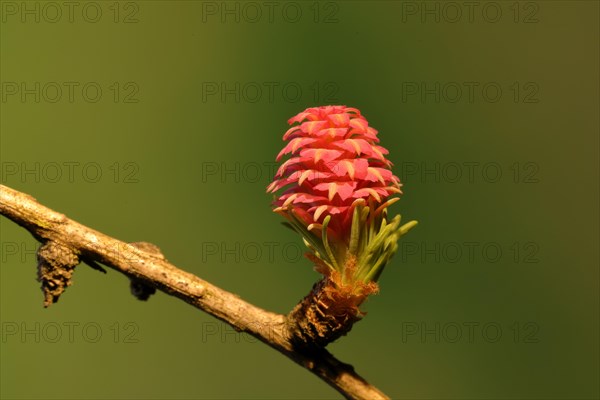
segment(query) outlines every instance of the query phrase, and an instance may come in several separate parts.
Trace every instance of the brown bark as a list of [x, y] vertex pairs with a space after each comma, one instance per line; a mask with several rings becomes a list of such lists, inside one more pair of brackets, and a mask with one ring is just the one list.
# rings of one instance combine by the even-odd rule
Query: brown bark
[[[237, 330], [250, 334], [312, 372], [348, 398], [357, 399], [387, 399], [385, 395], [356, 373], [351, 365], [342, 363], [322, 347], [302, 348], [294, 344], [294, 337], [298, 337], [298, 330], [308, 329], [288, 317], [261, 309], [243, 300], [238, 297], [170, 264], [155, 246], [144, 246], [122, 242], [78, 223], [40, 204], [30, 196], [0, 184], [0, 213], [29, 231], [42, 245], [38, 253], [39, 275], [44, 292], [46, 306], [55, 301], [71, 282], [71, 276], [78, 260], [84, 261], [96, 268], [99, 262], [128, 276], [133, 281], [132, 290], [141, 284], [144, 296], [154, 288], [181, 299], [191, 305], [204, 311], [229, 324]], [[318, 307], [309, 312], [318, 312]]]
[[328, 344], [347, 334], [351, 329], [354, 323], [358, 322], [364, 314], [360, 311], [359, 307], [368, 295], [376, 291], [376, 284], [369, 285], [370, 291], [360, 291], [359, 295], [352, 293], [352, 288], [338, 285], [331, 277], [325, 277], [314, 285], [312, 291], [287, 315], [291, 326], [294, 327], [291, 339], [295, 346], [310, 348], [315, 346], [324, 347]]

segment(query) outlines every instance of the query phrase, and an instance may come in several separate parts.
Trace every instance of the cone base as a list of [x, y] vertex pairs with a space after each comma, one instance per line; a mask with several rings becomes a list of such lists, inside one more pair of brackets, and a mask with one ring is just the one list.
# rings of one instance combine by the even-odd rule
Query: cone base
[[328, 276], [316, 283], [309, 294], [288, 314], [288, 319], [292, 343], [296, 346], [305, 348], [316, 347], [323, 347], [349, 332], [354, 324], [366, 314], [360, 311], [359, 307], [369, 295], [377, 291], [377, 285], [373, 283], [368, 285], [360, 284], [360, 286], [341, 285], [337, 283], [335, 277]]

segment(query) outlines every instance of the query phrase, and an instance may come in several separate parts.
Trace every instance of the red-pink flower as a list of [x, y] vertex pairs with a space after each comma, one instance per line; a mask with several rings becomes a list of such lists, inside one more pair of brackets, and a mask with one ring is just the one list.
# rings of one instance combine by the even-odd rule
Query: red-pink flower
[[282, 138], [288, 142], [277, 157], [278, 161], [288, 154], [291, 155], [279, 168], [272, 183], [267, 188], [268, 193], [284, 189], [283, 193], [274, 203], [276, 211], [291, 211], [308, 225], [312, 223], [322, 223], [326, 215], [331, 215], [329, 227], [346, 237], [352, 222], [353, 203], [359, 199], [364, 199], [365, 203], [374, 206], [373, 210], [385, 202], [390, 195], [400, 192], [400, 181], [390, 170], [392, 163], [385, 158], [389, 151], [378, 145], [377, 130], [369, 126], [367, 121], [357, 109], [344, 106], [324, 106], [307, 109], [289, 120], [291, 127]]

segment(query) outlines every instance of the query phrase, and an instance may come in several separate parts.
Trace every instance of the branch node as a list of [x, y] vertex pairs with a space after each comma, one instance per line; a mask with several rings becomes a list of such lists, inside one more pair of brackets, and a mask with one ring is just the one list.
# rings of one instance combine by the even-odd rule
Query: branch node
[[156, 288], [153, 286], [148, 284], [143, 280], [134, 278], [130, 278], [130, 290], [133, 296], [135, 296], [138, 300], [143, 301], [147, 301], [150, 297], [152, 295], [156, 293]]
[[64, 245], [54, 241], [48, 241], [40, 246], [37, 252], [38, 270], [38, 281], [42, 283], [41, 287], [44, 294], [44, 307], [48, 307], [53, 303], [57, 302], [60, 296], [72, 282], [72, 277], [75, 266], [79, 264], [79, 259], [76, 253], [70, 248]]
[[354, 323], [359, 322], [364, 314], [358, 306], [365, 300], [368, 295], [377, 291], [377, 287], [375, 283], [360, 286], [358, 292], [355, 285], [344, 285], [336, 275], [331, 275], [316, 283], [311, 291], [287, 316], [291, 330], [290, 334], [292, 343], [298, 348], [323, 348], [340, 337], [346, 335], [351, 329]]
[[[130, 278], [130, 290], [132, 294], [140, 301], [147, 301], [150, 297], [152, 295], [156, 293], [156, 288], [152, 285], [146, 280], [139, 279], [135, 278]], [[151, 243], [147, 242], [133, 242], [129, 244], [140, 250], [153, 255], [165, 261], [167, 260], [162, 253], [159, 247]]]

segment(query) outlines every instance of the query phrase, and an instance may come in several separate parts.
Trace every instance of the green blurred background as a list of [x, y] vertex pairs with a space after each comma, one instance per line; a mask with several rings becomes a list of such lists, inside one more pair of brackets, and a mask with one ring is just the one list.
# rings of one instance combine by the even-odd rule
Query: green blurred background
[[[319, 277], [300, 255], [300, 239], [280, 225], [281, 218], [271, 212], [266, 191], [287, 119], [311, 105], [344, 104], [359, 108], [377, 130], [404, 184], [404, 197], [392, 210], [421, 223], [404, 239], [399, 253], [383, 274], [380, 293], [365, 304], [368, 316], [346, 337], [329, 346], [332, 352], [393, 398], [437, 399], [464, 398], [599, 398], [598, 297], [598, 107], [598, 3], [593, 1], [481, 2], [471, 8], [463, 3], [373, 1], [311, 2], [203, 2], [197, 1], [75, 2], [72, 9], [62, 3], [1, 1], [1, 139], [2, 183], [31, 194], [45, 204], [84, 224], [126, 241], [149, 241], [160, 246], [168, 260], [266, 309], [287, 313]], [[127, 278], [110, 270], [105, 276], [84, 265], [77, 267], [74, 284], [55, 305], [45, 310], [35, 274], [35, 242], [26, 231], [1, 218], [1, 317], [0, 394], [3, 399], [245, 399], [338, 398], [336, 391], [278, 353], [177, 300], [160, 293], [143, 304], [130, 295]]]

